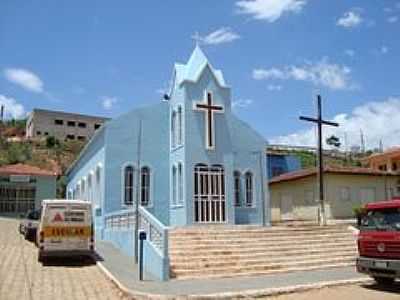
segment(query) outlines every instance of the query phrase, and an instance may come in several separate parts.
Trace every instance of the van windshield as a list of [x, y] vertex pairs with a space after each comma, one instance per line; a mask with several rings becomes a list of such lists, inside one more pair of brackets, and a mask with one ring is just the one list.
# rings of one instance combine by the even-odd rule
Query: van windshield
[[390, 231], [400, 231], [400, 208], [390, 208], [392, 209], [373, 210], [368, 212], [361, 220], [361, 230], [367, 230]]

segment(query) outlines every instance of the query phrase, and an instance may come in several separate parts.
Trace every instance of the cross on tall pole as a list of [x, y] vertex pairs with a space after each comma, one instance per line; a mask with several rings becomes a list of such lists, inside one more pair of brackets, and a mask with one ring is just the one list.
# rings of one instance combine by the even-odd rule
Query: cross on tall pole
[[317, 118], [306, 117], [304, 116], [300, 116], [300, 120], [316, 123], [318, 128], [318, 150], [317, 154], [318, 168], [317, 170], [319, 186], [319, 204], [320, 208], [319, 213], [319, 224], [323, 226], [327, 225], [325, 210], [324, 195], [324, 175], [323, 171], [324, 171], [323, 155], [322, 132], [322, 125], [326, 125], [338, 127], [339, 123], [327, 121], [322, 119], [321, 97], [319, 94], [317, 97], [317, 107], [318, 111], [317, 114]]

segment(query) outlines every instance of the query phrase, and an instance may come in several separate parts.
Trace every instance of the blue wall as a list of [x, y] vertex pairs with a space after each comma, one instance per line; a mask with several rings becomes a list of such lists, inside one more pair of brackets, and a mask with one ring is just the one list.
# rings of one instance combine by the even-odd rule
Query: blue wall
[[301, 163], [300, 159], [296, 155], [286, 154], [273, 154], [269, 153], [267, 154], [268, 166], [268, 177], [271, 178], [275, 176], [278, 176], [282, 174], [294, 171], [301, 169]]

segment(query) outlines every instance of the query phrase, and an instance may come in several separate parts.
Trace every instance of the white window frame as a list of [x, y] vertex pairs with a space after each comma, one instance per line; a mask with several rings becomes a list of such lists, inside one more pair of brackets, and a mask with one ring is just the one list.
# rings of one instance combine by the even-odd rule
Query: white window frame
[[[253, 172], [249, 170], [244, 173], [245, 195], [245, 207], [251, 208], [255, 206], [254, 196], [255, 190], [254, 192], [255, 182], [255, 177]], [[251, 187], [250, 194], [248, 191], [247, 176], [250, 175], [251, 175], [251, 182], [250, 189]], [[251, 195], [251, 202], [248, 201], [248, 195]]]
[[[136, 188], [135, 183], [137, 179], [137, 172], [135, 164], [131, 162], [126, 162], [122, 165], [121, 170], [121, 206], [125, 208], [131, 207], [135, 204], [136, 192]], [[128, 204], [125, 201], [125, 195], [126, 191], [125, 184], [125, 171], [127, 167], [131, 167], [133, 168], [132, 189], [132, 203]]]
[[[239, 170], [235, 170], [233, 173], [234, 193], [234, 206], [237, 207], [237, 208], [242, 206], [242, 174]], [[238, 178], [238, 186], [236, 186], [236, 181]]]
[[[153, 202], [152, 199], [153, 181], [153, 174], [152, 170], [154, 170], [148, 165], [142, 165], [140, 169], [140, 187], [139, 185], [140, 191], [140, 205], [144, 207], [151, 207]], [[149, 169], [148, 170], [148, 181], [149, 187], [148, 185], [147, 190], [148, 200], [146, 205], [143, 205], [142, 198], [142, 170], [145, 168]]]
[[185, 196], [184, 187], [184, 169], [183, 164], [182, 162], [178, 162], [177, 169], [177, 205], [182, 206], [184, 203], [184, 194]]

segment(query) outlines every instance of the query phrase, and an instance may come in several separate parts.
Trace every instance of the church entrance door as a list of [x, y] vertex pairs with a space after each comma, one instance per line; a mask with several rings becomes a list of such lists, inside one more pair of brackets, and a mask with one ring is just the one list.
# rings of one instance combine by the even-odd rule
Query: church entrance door
[[195, 166], [194, 175], [194, 223], [225, 223], [226, 221], [225, 185], [224, 170], [221, 165], [214, 165], [210, 167], [203, 164], [199, 164]]

